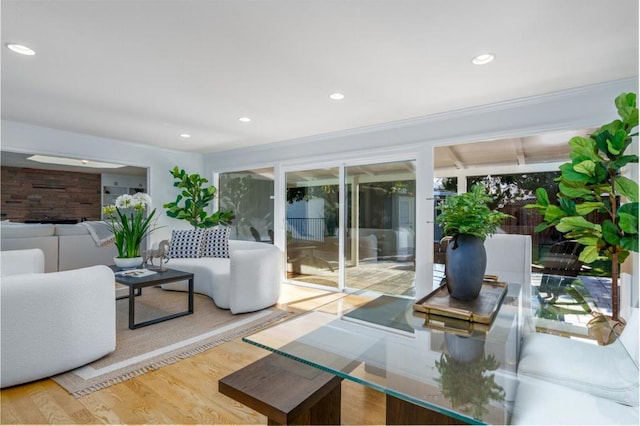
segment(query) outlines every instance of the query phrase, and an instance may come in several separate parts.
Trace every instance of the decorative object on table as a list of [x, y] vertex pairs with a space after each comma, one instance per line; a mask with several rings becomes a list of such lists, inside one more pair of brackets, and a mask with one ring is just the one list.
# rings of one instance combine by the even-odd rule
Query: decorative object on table
[[451, 297], [463, 300], [470, 300], [476, 298], [481, 290], [486, 268], [486, 252], [484, 246], [484, 241], [486, 237], [494, 233], [502, 220], [512, 216], [496, 211], [490, 210], [487, 204], [492, 201], [479, 183], [472, 187], [471, 192], [449, 196], [436, 208], [441, 212], [436, 219], [437, 223], [442, 226], [445, 237], [441, 243], [447, 242], [445, 268], [446, 283]]
[[478, 323], [487, 324], [491, 324], [507, 292], [507, 283], [499, 282], [491, 277], [486, 277], [482, 283], [481, 290], [476, 298], [469, 300], [463, 300], [452, 297], [446, 284], [442, 285], [432, 292], [414, 303], [413, 308], [416, 311], [423, 312], [429, 315], [434, 315], [441, 316]]
[[[158, 245], [158, 249], [151, 249], [142, 251], [143, 261], [143, 266], [147, 266], [147, 263], [150, 263], [150, 268], [155, 269], [161, 271], [166, 271], [167, 267], [163, 265], [163, 261], [165, 263], [169, 261], [170, 259], [168, 255], [170, 245], [169, 240], [162, 240]], [[154, 259], [159, 259], [159, 266], [156, 268], [154, 264]]]
[[505, 395], [504, 389], [495, 382], [495, 374], [490, 374], [486, 372], [496, 370], [500, 365], [493, 354], [485, 356], [484, 349], [484, 336], [478, 333], [471, 337], [464, 337], [444, 332], [448, 353], [441, 354], [440, 360], [435, 362], [440, 377], [435, 380], [441, 387], [443, 395], [450, 400], [453, 407], [469, 414], [476, 418], [481, 419], [488, 411], [486, 407], [491, 399], [498, 402], [504, 401]]
[[[221, 224], [230, 224], [234, 217], [233, 211], [218, 211], [207, 216], [206, 208], [215, 197], [216, 191], [215, 186], [205, 186], [209, 181], [198, 174], [188, 174], [176, 166], [170, 172], [176, 180], [173, 186], [181, 189], [181, 193], [177, 197], [175, 201], [163, 205], [167, 210], [166, 212], [167, 216], [188, 221], [195, 228], [209, 228]], [[184, 201], [184, 205], [180, 204]]]
[[[600, 260], [611, 261], [611, 278], [612, 314], [610, 318], [595, 319], [594, 323], [599, 327], [604, 325], [611, 330], [624, 328], [624, 320], [619, 317], [618, 275], [619, 265], [625, 261], [631, 252], [638, 252], [638, 183], [623, 175], [629, 164], [638, 163], [638, 155], [624, 153], [632, 142], [632, 138], [638, 134], [633, 132], [638, 124], [638, 110], [636, 106], [636, 93], [622, 93], [614, 100], [620, 118], [602, 126], [587, 137], [576, 136], [569, 140], [571, 161], [560, 166], [561, 173], [557, 205], [552, 203], [546, 191], [542, 187], [536, 190], [537, 203], [526, 207], [538, 209], [545, 219], [534, 230], [539, 232], [552, 227], [583, 246], [578, 259], [587, 264]], [[587, 220], [586, 216], [594, 212], [601, 213], [603, 218], [596, 218], [597, 223]], [[605, 333], [608, 337], [598, 343], [607, 344], [614, 340], [616, 333]]]
[[115, 265], [122, 269], [133, 269], [141, 267], [143, 264], [143, 256], [137, 256], [135, 257], [114, 257], [113, 259]]
[[[145, 193], [137, 193], [133, 195], [125, 194], [121, 195], [115, 200], [115, 204], [103, 207], [103, 212], [107, 218], [107, 222], [111, 229], [114, 235], [114, 240], [118, 253], [118, 257], [113, 259], [117, 265], [123, 267], [137, 268], [142, 265], [142, 257], [140, 251], [140, 246], [142, 242], [151, 232], [155, 230], [155, 222], [152, 222], [155, 212], [155, 208], [147, 216], [145, 213], [152, 203], [151, 197]], [[124, 262], [128, 266], [121, 266]]]

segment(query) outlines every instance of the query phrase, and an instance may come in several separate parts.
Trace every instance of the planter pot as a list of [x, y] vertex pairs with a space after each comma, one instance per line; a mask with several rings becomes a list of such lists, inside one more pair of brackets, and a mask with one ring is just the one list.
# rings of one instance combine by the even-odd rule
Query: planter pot
[[462, 363], [470, 363], [481, 359], [484, 355], [484, 350], [485, 342], [484, 338], [465, 337], [450, 333], [444, 333], [446, 347], [451, 357]]
[[475, 298], [479, 295], [482, 285], [486, 268], [486, 253], [483, 240], [475, 236], [467, 234], [461, 234], [447, 243], [445, 267], [446, 283], [451, 297], [462, 300], [470, 300]]
[[142, 265], [143, 257], [125, 258], [114, 257], [114, 261], [115, 265], [122, 269], [134, 269], [139, 267]]

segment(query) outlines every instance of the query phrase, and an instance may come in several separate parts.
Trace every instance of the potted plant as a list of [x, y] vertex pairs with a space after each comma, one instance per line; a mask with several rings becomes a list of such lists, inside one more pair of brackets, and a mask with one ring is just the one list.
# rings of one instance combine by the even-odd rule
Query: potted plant
[[[198, 174], [189, 174], [175, 166], [170, 172], [176, 180], [172, 186], [181, 188], [181, 192], [174, 202], [164, 204], [163, 207], [167, 209], [166, 214], [170, 217], [187, 221], [195, 228], [209, 228], [221, 224], [229, 224], [234, 217], [233, 212], [229, 211], [218, 211], [208, 216], [206, 208], [215, 197], [216, 189], [214, 186], [205, 186], [209, 181]], [[183, 205], [180, 204], [184, 201]]]
[[490, 210], [487, 204], [491, 202], [493, 198], [486, 194], [482, 185], [477, 184], [472, 187], [471, 192], [449, 196], [436, 208], [441, 212], [436, 220], [437, 224], [441, 225], [445, 236], [442, 240], [448, 240], [446, 251], [445, 271], [447, 287], [451, 296], [458, 299], [467, 300], [474, 299], [480, 293], [486, 268], [486, 252], [484, 246], [484, 239], [495, 232], [502, 220], [512, 216], [496, 211]]
[[[552, 227], [584, 246], [578, 260], [588, 264], [600, 260], [611, 261], [611, 279], [612, 313], [610, 320], [602, 317], [595, 321], [608, 323], [608, 329], [621, 329], [625, 323], [619, 316], [618, 275], [619, 267], [632, 252], [638, 252], [638, 184], [622, 174], [623, 168], [638, 162], [638, 154], [625, 154], [633, 139], [638, 134], [633, 132], [638, 124], [638, 110], [636, 106], [636, 93], [622, 93], [614, 100], [620, 118], [602, 126], [587, 137], [576, 136], [569, 140], [571, 161], [560, 166], [558, 204], [552, 204], [546, 191], [542, 187], [536, 190], [537, 203], [526, 207], [535, 208], [543, 215], [544, 220], [535, 228], [536, 232]], [[614, 332], [599, 342], [605, 344], [616, 338]], [[599, 217], [586, 219], [593, 212], [601, 213]]]
[[140, 254], [140, 246], [142, 242], [155, 228], [151, 223], [155, 213], [155, 208], [145, 218], [145, 211], [150, 207], [152, 200], [148, 194], [139, 192], [133, 195], [125, 194], [121, 195], [115, 200], [115, 204], [103, 207], [103, 212], [109, 220], [107, 222], [114, 235], [114, 243], [118, 252], [118, 257], [114, 258], [116, 265], [122, 267], [136, 267], [140, 266], [142, 262], [142, 258]]

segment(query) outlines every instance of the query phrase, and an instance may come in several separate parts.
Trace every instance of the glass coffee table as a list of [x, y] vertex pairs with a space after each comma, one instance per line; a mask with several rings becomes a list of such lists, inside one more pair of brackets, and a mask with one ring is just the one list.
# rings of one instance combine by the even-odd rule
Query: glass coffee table
[[[118, 284], [124, 285], [129, 288], [128, 296], [124, 296], [117, 299], [128, 298], [129, 310], [128, 327], [132, 330], [194, 313], [194, 276], [192, 273], [171, 269], [165, 271], [154, 271], [155, 273], [147, 276], [137, 277], [134, 275], [128, 275], [116, 274], [115, 279]], [[188, 300], [188, 310], [168, 315], [138, 323], [135, 323], [135, 297], [141, 295], [142, 289], [146, 287], [150, 287], [183, 280], [188, 280], [188, 290], [187, 294]], [[118, 266], [109, 266], [115, 273], [122, 272]]]
[[444, 424], [453, 421], [474, 424], [508, 424], [517, 386], [516, 368], [523, 324], [521, 314], [522, 290], [519, 284], [511, 284], [491, 324], [480, 324], [417, 312], [413, 310], [414, 299], [368, 292], [347, 295], [343, 298], [244, 338], [244, 341], [351, 381], [373, 388], [386, 394], [387, 404], [387, 424], [427, 423]]

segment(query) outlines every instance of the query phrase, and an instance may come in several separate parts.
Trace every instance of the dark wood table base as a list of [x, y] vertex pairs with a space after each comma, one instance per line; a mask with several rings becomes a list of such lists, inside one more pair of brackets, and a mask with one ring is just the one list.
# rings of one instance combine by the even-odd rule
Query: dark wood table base
[[336, 376], [276, 354], [271, 354], [219, 380], [219, 392], [267, 416], [269, 425], [340, 425], [341, 387], [342, 378]]
[[386, 397], [386, 424], [391, 425], [447, 425], [466, 424], [459, 420], [400, 399], [387, 394]]

